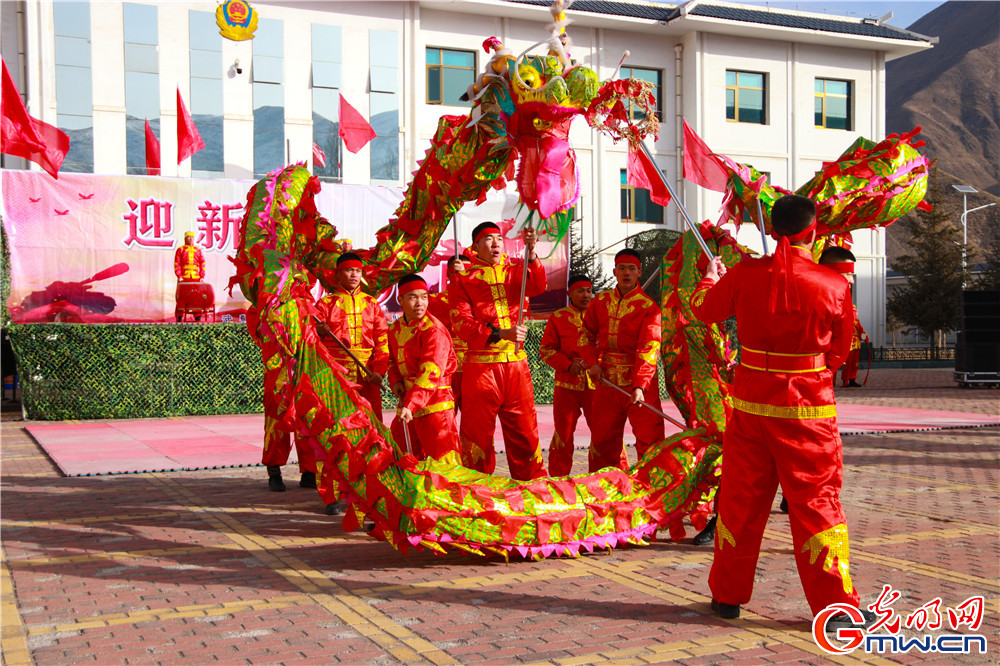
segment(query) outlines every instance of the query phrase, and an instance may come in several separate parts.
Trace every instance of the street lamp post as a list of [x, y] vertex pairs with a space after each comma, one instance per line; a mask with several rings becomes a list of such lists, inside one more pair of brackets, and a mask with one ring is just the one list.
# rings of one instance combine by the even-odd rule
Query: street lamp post
[[963, 194], [963, 212], [961, 216], [961, 221], [963, 228], [963, 254], [962, 258], [963, 280], [963, 289], [965, 286], [965, 277], [967, 265], [967, 215], [972, 212], [992, 206], [996, 205], [996, 203], [991, 203], [971, 209], [967, 209], [967, 198], [968, 194], [974, 194], [979, 191], [970, 186], [953, 184], [952, 187], [957, 191]]

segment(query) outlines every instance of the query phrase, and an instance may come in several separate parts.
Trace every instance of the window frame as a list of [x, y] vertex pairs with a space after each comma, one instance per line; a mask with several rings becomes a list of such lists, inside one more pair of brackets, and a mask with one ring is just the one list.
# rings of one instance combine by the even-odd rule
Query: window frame
[[[478, 51], [449, 47], [441, 47], [426, 45], [425, 50], [425, 104], [443, 106], [472, 106], [472, 101], [453, 104], [445, 101], [443, 95], [443, 76], [439, 73], [439, 83], [441, 96], [440, 100], [430, 100], [429, 89], [430, 69], [435, 68], [441, 70], [446, 68], [463, 71], [469, 70], [470, 68], [444, 64], [443, 51], [449, 51], [473, 55], [473, 64], [471, 68], [473, 83], [479, 70]], [[439, 51], [439, 62], [435, 64], [427, 63], [427, 53], [431, 50]]]
[[[840, 79], [821, 77], [815, 77], [814, 82], [814, 127], [818, 129], [828, 129], [838, 131], [853, 131], [854, 125], [853, 100], [854, 102], [854, 81], [847, 79]], [[846, 127], [842, 128], [836, 127], [830, 127], [827, 122], [827, 97], [846, 98], [846, 106], [847, 112], [846, 123]], [[827, 82], [843, 83], [847, 85], [847, 96], [835, 94], [831, 94], [826, 91], [827, 86]], [[815, 124], [815, 101], [817, 98], [822, 100], [822, 124]], [[815, 91], [815, 82], [823, 81], [823, 93]]]
[[[636, 78], [632, 75], [636, 70], [648, 72], [656, 72], [659, 76], [659, 84], [655, 86], [654, 96], [656, 105], [656, 114], [657, 120], [662, 122], [664, 117], [664, 112], [662, 107], [663, 101], [663, 92], [664, 70], [660, 68], [650, 67], [622, 66], [620, 78]], [[635, 108], [630, 100], [627, 108], [629, 120], [634, 121], [638, 120], [635, 116]]]
[[[728, 118], [728, 101], [726, 122], [760, 125], [769, 125], [768, 108], [768, 73], [747, 70], [725, 69], [726, 74], [732, 73], [736, 75], [736, 81], [735, 85], [730, 85], [726, 82], [726, 92], [734, 90], [734, 118]], [[739, 101], [740, 97], [739, 92], [741, 88], [747, 90], [760, 90], [761, 94], [762, 104], [760, 109], [761, 119], [760, 123], [749, 121], [740, 120], [740, 105]], [[762, 87], [758, 88], [751, 86], [740, 86], [739, 74], [759, 75], [762, 79]]]
[[[620, 169], [619, 207], [621, 215], [621, 192], [627, 191], [628, 212], [632, 217], [621, 217], [620, 222], [624, 224], [641, 224], [659, 226], [665, 226], [664, 218], [667, 208], [651, 200], [647, 190], [628, 184], [627, 179], [627, 169]], [[636, 207], [636, 193], [638, 189], [642, 189], [647, 192], [646, 196], [649, 206], [657, 206], [660, 210], [660, 217], [659, 221], [639, 220], [635, 219], [634, 215]], [[666, 177], [666, 173], [662, 174]]]

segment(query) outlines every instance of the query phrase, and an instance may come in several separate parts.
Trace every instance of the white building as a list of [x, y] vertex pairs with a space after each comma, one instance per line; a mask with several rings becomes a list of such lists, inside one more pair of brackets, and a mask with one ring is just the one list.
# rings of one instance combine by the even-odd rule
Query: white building
[[[164, 177], [244, 178], [262, 174], [289, 160], [311, 160], [313, 142], [326, 150], [328, 167], [316, 170], [322, 177], [347, 183], [402, 185], [424, 152], [440, 115], [466, 113], [458, 97], [486, 61], [481, 42], [495, 35], [516, 53], [546, 37], [549, 0], [419, 0], [410, 2], [257, 2], [260, 21], [254, 40], [233, 42], [219, 36], [213, 4], [190, 2], [1, 2], [0, 49], [32, 115], [67, 130], [74, 143], [63, 169], [108, 174], [144, 173], [143, 120], [148, 119], [161, 140]], [[609, 78], [626, 48], [631, 52], [622, 73], [656, 82], [662, 127], [653, 152], [695, 219], [716, 219], [720, 196], [681, 180], [681, 117], [714, 149], [769, 174], [774, 184], [793, 189], [807, 181], [825, 160], [833, 160], [858, 137], [884, 138], [885, 62], [931, 47], [933, 40], [873, 21], [695, 0], [679, 4], [578, 0], [570, 10], [573, 58]], [[626, 152], [579, 120], [570, 134], [581, 173], [582, 199], [578, 207], [585, 243], [603, 247], [654, 224], [681, 229], [680, 214], [661, 210], [622, 185]], [[856, 297], [863, 324], [877, 346], [885, 342], [884, 232], [856, 232], [854, 250], [859, 259]], [[380, 137], [357, 155], [340, 150], [336, 128], [339, 93], [372, 122]], [[179, 167], [168, 157], [176, 153], [176, 91], [179, 87], [208, 146]], [[759, 249], [759, 238], [752, 229], [741, 230], [739, 241]], [[6, 168], [26, 168], [24, 161], [3, 157]], [[630, 223], [624, 225], [627, 198]]]

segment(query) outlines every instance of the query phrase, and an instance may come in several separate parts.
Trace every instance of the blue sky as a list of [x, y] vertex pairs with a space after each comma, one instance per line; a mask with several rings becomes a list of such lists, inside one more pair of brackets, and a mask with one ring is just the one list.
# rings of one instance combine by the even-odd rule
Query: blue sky
[[893, 18], [887, 22], [897, 27], [906, 28], [924, 15], [943, 4], [943, 0], [912, 0], [908, 2], [853, 0], [797, 0], [793, 1], [747, 0], [735, 0], [741, 3], [787, 9], [843, 15], [860, 18], [869, 17], [878, 18], [893, 11]]

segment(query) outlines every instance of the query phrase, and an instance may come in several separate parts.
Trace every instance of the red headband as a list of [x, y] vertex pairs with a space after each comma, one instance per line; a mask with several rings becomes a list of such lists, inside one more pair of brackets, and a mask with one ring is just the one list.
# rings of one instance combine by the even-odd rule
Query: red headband
[[815, 217], [811, 224], [801, 231], [795, 234], [786, 236], [779, 236], [773, 230], [771, 234], [772, 238], [780, 241], [781, 238], [787, 238], [790, 243], [804, 241], [809, 238], [813, 230], [815, 230], [817, 226], [817, 220]]
[[625, 254], [615, 258], [615, 263], [616, 265], [620, 263], [631, 263], [637, 266], [641, 267], [641, 260], [637, 257], [633, 255], [629, 254]]
[[829, 268], [845, 274], [853, 274], [855, 271], [855, 262], [831, 262], [822, 264], [823, 265]]
[[592, 281], [583, 279], [579, 279], [569, 284], [568, 288], [568, 292], [571, 292], [578, 288], [583, 287], [592, 287]]
[[398, 290], [398, 294], [400, 298], [412, 291], [419, 290], [427, 291], [428, 288], [426, 282], [422, 279], [418, 280], [413, 280], [399, 286]]
[[495, 225], [491, 226], [488, 226], [483, 229], [475, 236], [473, 240], [473, 244], [478, 243], [481, 238], [486, 235], [491, 234], [500, 234], [501, 232], [500, 228]]
[[363, 265], [361, 261], [357, 259], [348, 259], [337, 264], [337, 270], [347, 268], [362, 268]]

